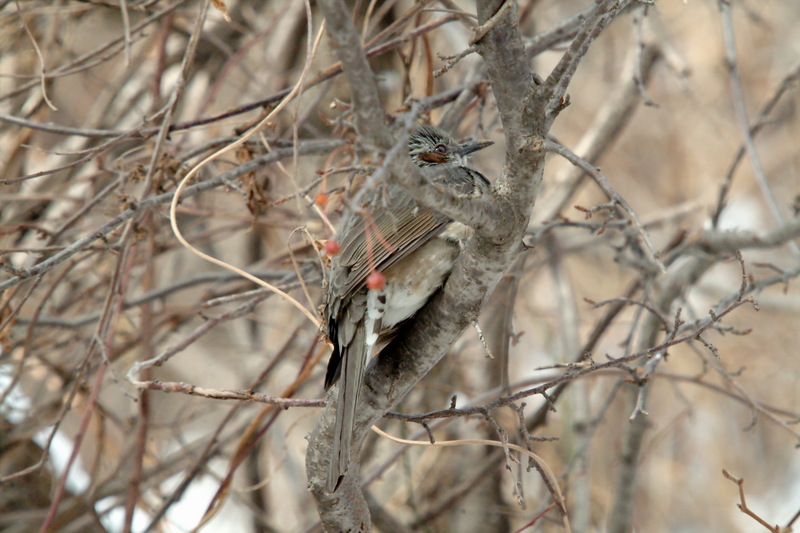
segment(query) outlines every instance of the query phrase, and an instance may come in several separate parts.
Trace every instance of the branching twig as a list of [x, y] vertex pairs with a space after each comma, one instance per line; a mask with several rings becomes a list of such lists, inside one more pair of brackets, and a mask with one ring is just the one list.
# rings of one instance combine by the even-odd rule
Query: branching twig
[[736, 505], [743, 513], [749, 516], [765, 528], [772, 533], [782, 533], [782, 529], [778, 525], [772, 526], [753, 511], [747, 507], [744, 490], [744, 478], [736, 478], [723, 469], [722, 473], [725, 478], [733, 482], [738, 486], [739, 491], [740, 503]]
[[559, 154], [574, 165], [579, 167], [590, 176], [613, 203], [621, 208], [623, 212], [634, 227], [641, 238], [648, 253], [648, 258], [659, 271], [665, 272], [666, 268], [660, 260], [647, 232], [640, 221], [638, 216], [629, 204], [614, 190], [600, 171], [565, 147], [551, 140], [543, 140], [543, 146], [544, 150]]
[[[159, 205], [163, 205], [172, 201], [174, 194], [170, 192], [143, 199], [87, 235], [75, 241], [67, 247], [47, 259], [28, 268], [20, 269], [16, 275], [7, 280], [0, 283], [0, 292], [16, 285], [32, 277], [41, 275], [76, 254], [82, 251], [96, 240], [105, 238], [118, 228], [121, 224], [133, 218], [146, 210]], [[220, 186], [228, 180], [235, 179], [264, 165], [281, 159], [291, 157], [293, 153], [293, 149], [279, 149], [253, 159], [232, 170], [215, 177], [187, 187], [182, 191], [182, 198], [186, 198]], [[335, 148], [342, 145], [344, 141], [314, 141], [302, 144], [299, 148], [300, 154], [326, 153]]]

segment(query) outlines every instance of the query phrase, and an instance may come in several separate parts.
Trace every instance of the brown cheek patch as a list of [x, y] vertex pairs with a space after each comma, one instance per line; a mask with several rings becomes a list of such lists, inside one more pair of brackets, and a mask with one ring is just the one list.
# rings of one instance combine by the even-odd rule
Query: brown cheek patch
[[440, 154], [432, 152], [425, 152], [419, 155], [419, 159], [426, 162], [437, 164], [446, 162], [446, 157]]

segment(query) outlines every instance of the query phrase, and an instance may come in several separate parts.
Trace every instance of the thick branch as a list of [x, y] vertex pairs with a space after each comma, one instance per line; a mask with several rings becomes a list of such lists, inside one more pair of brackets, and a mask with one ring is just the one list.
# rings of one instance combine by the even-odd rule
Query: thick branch
[[357, 126], [363, 141], [382, 149], [387, 149], [391, 143], [388, 129], [384, 124], [384, 111], [380, 101], [377, 83], [368, 63], [362, 44], [352, 20], [342, 0], [319, 0], [319, 7], [324, 13], [332, 43], [343, 66], [345, 75], [347, 78], [355, 108]]
[[[494, 26], [492, 30], [477, 43], [478, 52], [484, 57], [487, 71], [501, 118], [507, 144], [506, 153], [507, 158], [515, 159], [513, 153], [518, 153], [525, 148], [531, 134], [543, 135], [545, 126], [540, 113], [533, 112], [527, 115], [521, 111], [528, 98], [533, 98], [533, 74], [528, 64], [523, 44], [517, 24], [517, 10], [515, 6], [507, 12], [504, 20]], [[504, 1], [478, 2], [479, 21], [483, 24], [497, 12]]]
[[800, 237], [800, 218], [795, 218], [778, 227], [765, 232], [759, 233], [748, 231], [705, 231], [698, 240], [697, 246], [711, 252], [734, 252], [738, 250], [753, 248], [770, 248], [783, 245]]

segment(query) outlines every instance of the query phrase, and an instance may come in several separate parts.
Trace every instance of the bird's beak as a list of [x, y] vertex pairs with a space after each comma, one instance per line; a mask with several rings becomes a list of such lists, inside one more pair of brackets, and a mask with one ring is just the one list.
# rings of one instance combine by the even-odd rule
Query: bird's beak
[[483, 141], [470, 141], [462, 144], [456, 152], [462, 156], [466, 156], [494, 144], [494, 141], [485, 140]]

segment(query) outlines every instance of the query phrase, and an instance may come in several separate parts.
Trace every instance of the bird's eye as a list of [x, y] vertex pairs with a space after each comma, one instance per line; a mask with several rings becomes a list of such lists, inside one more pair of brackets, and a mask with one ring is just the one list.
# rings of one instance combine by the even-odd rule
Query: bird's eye
[[445, 154], [447, 151], [447, 147], [443, 144], [439, 144], [434, 148], [434, 152], [438, 154]]

